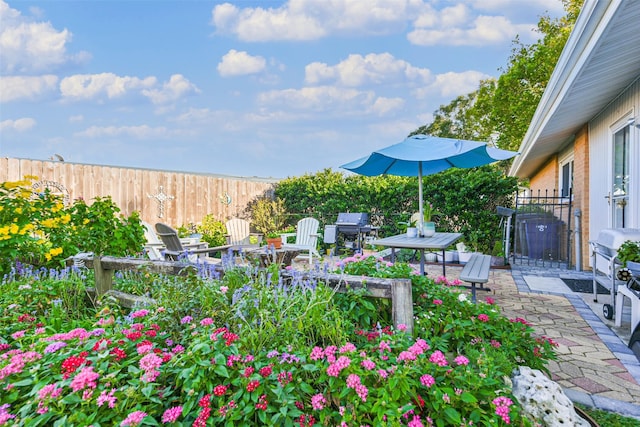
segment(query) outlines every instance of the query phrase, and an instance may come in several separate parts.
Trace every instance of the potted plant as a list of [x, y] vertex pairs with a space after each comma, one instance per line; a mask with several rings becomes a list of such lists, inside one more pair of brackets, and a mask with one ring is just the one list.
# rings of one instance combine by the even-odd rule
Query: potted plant
[[273, 245], [275, 249], [280, 249], [282, 246], [282, 241], [281, 234], [278, 233], [280, 232], [270, 232], [266, 234], [266, 244], [269, 246]]
[[427, 202], [423, 208], [423, 222], [422, 231], [421, 235], [425, 237], [430, 237], [434, 235], [436, 231], [435, 228], [435, 222], [432, 221], [432, 217], [440, 214], [434, 208], [432, 204]]
[[616, 258], [621, 262], [623, 268], [627, 268], [635, 275], [640, 275], [640, 242], [635, 242], [630, 240], [626, 240], [618, 249]]
[[415, 220], [408, 220], [410, 221], [403, 222], [399, 222], [398, 225], [405, 230], [407, 237], [417, 237], [418, 231], [417, 227], [415, 226], [417, 225]]

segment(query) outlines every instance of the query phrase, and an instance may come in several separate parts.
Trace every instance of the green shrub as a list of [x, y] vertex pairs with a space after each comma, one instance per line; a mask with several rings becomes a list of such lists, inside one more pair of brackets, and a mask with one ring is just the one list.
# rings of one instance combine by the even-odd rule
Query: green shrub
[[226, 228], [223, 222], [215, 219], [214, 214], [207, 214], [202, 220], [201, 224], [197, 225], [196, 228], [197, 233], [202, 234], [201, 240], [208, 243], [210, 247], [214, 247], [221, 246], [226, 244]]

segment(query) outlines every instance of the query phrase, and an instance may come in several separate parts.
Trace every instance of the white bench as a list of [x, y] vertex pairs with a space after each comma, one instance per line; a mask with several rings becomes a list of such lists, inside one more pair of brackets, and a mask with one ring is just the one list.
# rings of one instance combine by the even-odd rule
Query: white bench
[[471, 283], [472, 297], [472, 302], [476, 303], [476, 285], [480, 284], [480, 290], [490, 291], [490, 289], [484, 287], [484, 283], [488, 282], [491, 260], [491, 256], [478, 253], [474, 253], [464, 267], [459, 277], [461, 281]]

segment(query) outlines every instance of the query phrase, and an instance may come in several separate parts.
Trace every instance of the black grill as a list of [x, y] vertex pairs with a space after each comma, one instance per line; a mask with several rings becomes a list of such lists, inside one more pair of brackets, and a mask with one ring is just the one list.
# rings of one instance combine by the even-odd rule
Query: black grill
[[354, 245], [354, 250], [361, 250], [364, 237], [377, 230], [377, 227], [374, 227], [369, 224], [369, 214], [365, 213], [339, 213], [335, 224], [336, 230], [336, 238], [341, 235], [345, 243], [345, 247], [348, 241], [352, 241]]

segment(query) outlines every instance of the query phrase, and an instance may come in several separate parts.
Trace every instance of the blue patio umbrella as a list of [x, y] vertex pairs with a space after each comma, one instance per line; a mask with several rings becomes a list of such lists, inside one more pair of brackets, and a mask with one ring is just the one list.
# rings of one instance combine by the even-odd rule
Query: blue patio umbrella
[[366, 176], [374, 176], [386, 174], [400, 176], [418, 176], [420, 224], [422, 227], [423, 215], [423, 200], [422, 177], [440, 172], [452, 167], [465, 168], [477, 167], [513, 157], [519, 153], [491, 147], [483, 142], [438, 137], [426, 135], [414, 135], [401, 142], [376, 151], [367, 156], [341, 166], [341, 168]]

